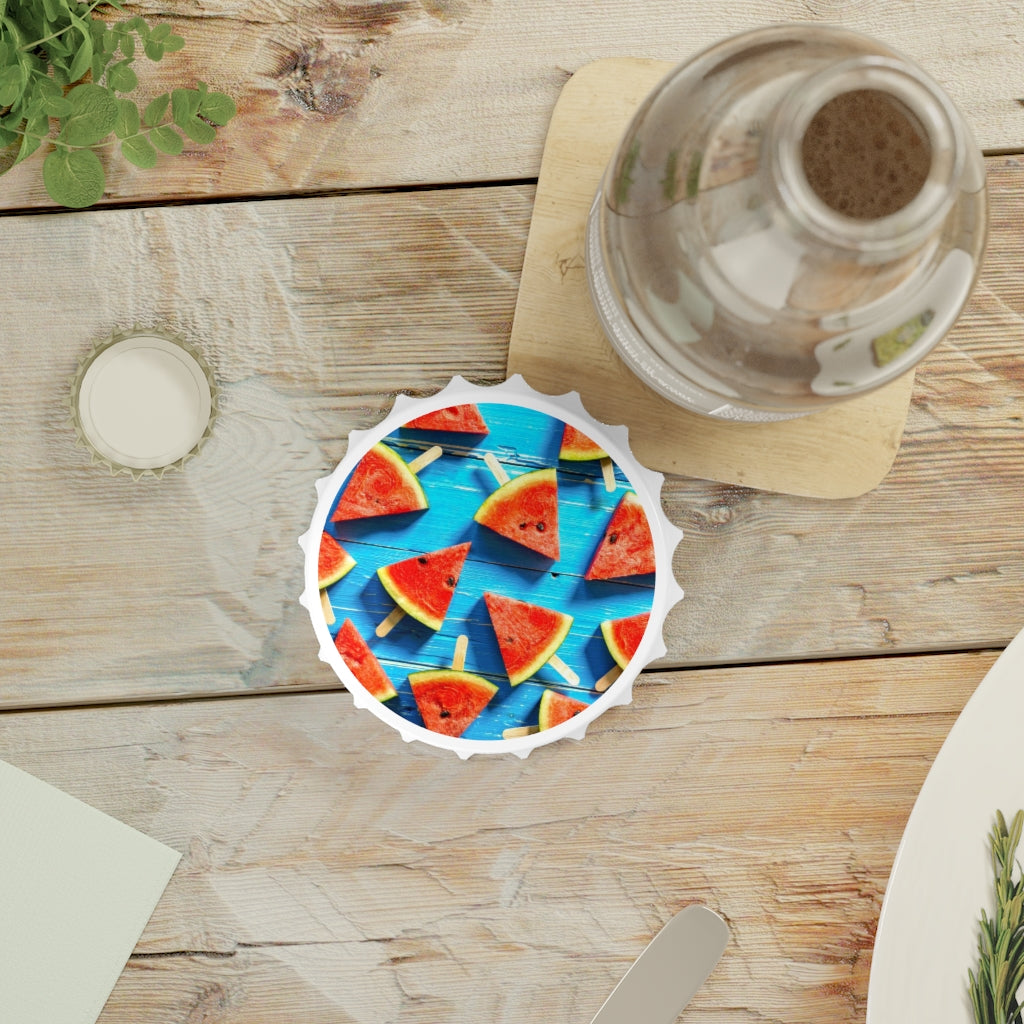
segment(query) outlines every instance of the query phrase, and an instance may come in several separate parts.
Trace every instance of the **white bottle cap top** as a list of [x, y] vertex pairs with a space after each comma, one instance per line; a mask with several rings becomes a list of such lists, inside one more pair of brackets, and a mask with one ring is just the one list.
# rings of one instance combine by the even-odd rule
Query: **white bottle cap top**
[[208, 435], [215, 413], [216, 392], [210, 372], [197, 352], [180, 340], [155, 332], [141, 331], [113, 338], [97, 347], [81, 364], [72, 395], [72, 415], [82, 439], [97, 460], [108, 464], [113, 472], [126, 471], [137, 477], [148, 471], [157, 474], [195, 454]]

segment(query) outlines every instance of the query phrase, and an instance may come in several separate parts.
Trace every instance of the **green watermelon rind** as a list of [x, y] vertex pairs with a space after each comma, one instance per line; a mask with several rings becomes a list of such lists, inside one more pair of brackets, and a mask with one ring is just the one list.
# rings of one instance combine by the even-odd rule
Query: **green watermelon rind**
[[[509, 480], [494, 491], [481, 503], [473, 517], [474, 521], [512, 541], [548, 557], [558, 559], [559, 547], [557, 509], [557, 474], [553, 466], [529, 471]], [[555, 485], [555, 498], [553, 531], [554, 543], [546, 546], [553, 549], [553, 553], [526, 542], [519, 536], [513, 524], [521, 516], [499, 515], [510, 507], [522, 493], [541, 484], [546, 485], [550, 483]]]
[[[364, 455], [353, 471], [335, 507], [332, 517], [333, 522], [355, 520], [422, 510], [429, 507], [429, 502], [421, 483], [402, 457], [390, 447], [382, 442], [377, 442]], [[404, 489], [412, 493], [410, 500], [401, 507], [380, 512], [376, 511], [361, 512], [357, 515], [346, 515], [343, 510], [350, 503], [346, 501], [349, 489], [357, 480], [356, 475], [365, 459], [377, 457], [391, 465], [400, 479]]]
[[[543, 732], [562, 724], [587, 708], [590, 704], [574, 699], [549, 688], [542, 693], [538, 710], [538, 729]], [[552, 721], [552, 704], [558, 701], [572, 701], [581, 705], [574, 714], [566, 718], [561, 718], [556, 721]]]
[[[354, 557], [348, 552], [329, 534], [324, 531], [322, 537], [320, 551], [318, 551], [318, 587], [322, 590], [336, 583], [351, 571], [357, 563]], [[325, 537], [337, 545], [342, 555], [333, 571], [325, 575], [319, 575], [319, 554], [323, 547]]]
[[[544, 610], [560, 617], [558, 628], [547, 645], [537, 650], [533, 657], [515, 673], [507, 672], [511, 686], [516, 686], [535, 675], [555, 654], [567, 637], [574, 621], [574, 616], [554, 609], [544, 608]], [[494, 600], [524, 604], [528, 603], [502, 595], [488, 592], [484, 594], [490, 615], [490, 601]], [[499, 651], [504, 665], [505, 660], [504, 649], [499, 638]]]
[[458, 732], [443, 732], [439, 730], [429, 730], [454, 737], [460, 736], [479, 715], [498, 691], [499, 687], [480, 675], [453, 669], [430, 669], [411, 673], [408, 677], [411, 689], [426, 728], [430, 729], [420, 701], [424, 697], [423, 688], [432, 684], [445, 683], [475, 690], [480, 695], [487, 694], [487, 698], [461, 728]]
[[[444, 621], [447, 611], [438, 617], [434, 616], [420, 604], [413, 601], [411, 596], [401, 588], [391, 573], [392, 565], [377, 568], [377, 576], [386, 591], [395, 603], [403, 612], [436, 632], [440, 629]], [[452, 548], [464, 548], [467, 553], [469, 549], [469, 543], [465, 542]], [[437, 555], [436, 551], [424, 553], [426, 556]], [[439, 549], [446, 552], [451, 549]], [[416, 558], [423, 556], [412, 556]]]
[[611, 619], [605, 620], [600, 623], [601, 632], [606, 645], [615, 663], [622, 669], [626, 669], [633, 655], [625, 650], [616, 635], [616, 628], [628, 622], [637, 618], [642, 614], [646, 614], [649, 621], [649, 613], [640, 613], [635, 616], [630, 616], [618, 619]]

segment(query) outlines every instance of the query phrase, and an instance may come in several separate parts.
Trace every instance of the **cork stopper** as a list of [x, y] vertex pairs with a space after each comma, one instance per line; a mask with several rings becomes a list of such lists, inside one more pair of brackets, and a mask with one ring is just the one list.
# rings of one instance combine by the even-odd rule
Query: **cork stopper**
[[96, 344], [80, 363], [72, 382], [69, 400], [71, 420], [80, 443], [91, 453], [93, 463], [107, 466], [112, 475], [127, 473], [137, 480], [145, 475], [160, 477], [169, 469], [181, 469], [187, 460], [196, 456], [209, 436], [217, 413], [217, 389], [210, 369], [198, 350], [181, 336], [160, 329], [138, 328], [116, 334]]

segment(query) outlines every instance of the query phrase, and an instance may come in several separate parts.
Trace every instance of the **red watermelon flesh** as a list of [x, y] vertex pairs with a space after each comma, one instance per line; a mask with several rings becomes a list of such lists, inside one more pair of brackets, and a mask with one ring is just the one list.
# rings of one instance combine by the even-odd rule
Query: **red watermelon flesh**
[[486, 435], [490, 432], [476, 404], [463, 404], [442, 409], [413, 418], [406, 423], [406, 427], [415, 429]]
[[327, 587], [344, 577], [356, 564], [355, 559], [329, 534], [323, 531], [318, 554], [318, 585], [320, 589]]
[[459, 737], [477, 717], [498, 690], [497, 686], [480, 676], [471, 673], [449, 669], [440, 669], [410, 673], [409, 679], [414, 698], [426, 728], [432, 731], [454, 737]]
[[356, 678], [372, 696], [383, 702], [394, 697], [398, 694], [380, 663], [354, 625], [351, 620], [346, 618], [335, 638], [335, 645], [343, 660]]
[[553, 728], [567, 721], [589, 706], [586, 702], [573, 698], [550, 689], [545, 689], [541, 697], [539, 706], [538, 725], [541, 731]]
[[524, 473], [508, 481], [492, 493], [480, 506], [474, 516], [474, 520], [503, 536], [556, 561], [559, 556], [557, 473], [552, 467]]
[[589, 437], [581, 431], [569, 424], [565, 424], [560, 449], [559, 458], [568, 461], [590, 461], [609, 457], [608, 453]]
[[377, 574], [382, 584], [397, 605], [407, 614], [435, 631], [441, 627], [453, 597], [471, 542], [465, 542], [460, 544], [419, 555], [378, 569]]
[[655, 572], [655, 555], [652, 536], [645, 512], [639, 499], [633, 491], [626, 491], [612, 515], [601, 542], [585, 575], [586, 580], [602, 580]]
[[600, 625], [601, 631], [608, 649], [616, 663], [624, 670], [638, 648], [645, 633], [650, 616], [649, 612], [613, 620], [602, 621]]
[[428, 508], [428, 501], [421, 485], [400, 455], [383, 443], [377, 443], [365, 454], [351, 474], [331, 518], [335, 522], [395, 514]]
[[501, 656], [511, 684], [516, 685], [532, 676], [551, 659], [566, 638], [573, 622], [573, 617], [565, 613], [497, 594], [485, 592], [484, 597], [496, 636]]

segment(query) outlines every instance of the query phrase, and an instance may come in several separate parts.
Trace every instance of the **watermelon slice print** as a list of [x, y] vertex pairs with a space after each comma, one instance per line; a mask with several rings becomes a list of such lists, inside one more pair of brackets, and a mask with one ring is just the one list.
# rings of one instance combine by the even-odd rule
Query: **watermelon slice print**
[[484, 435], [489, 433], [487, 425], [477, 405], [473, 404], [463, 404], [442, 409], [416, 417], [408, 421], [405, 426], [413, 429]]
[[452, 737], [460, 737], [498, 691], [498, 687], [479, 675], [457, 669], [432, 669], [409, 674], [409, 681], [416, 704], [426, 729]]
[[398, 695], [382, 666], [350, 619], [346, 618], [335, 638], [335, 646], [345, 663], [356, 678], [370, 694], [382, 702]]
[[422, 510], [428, 508], [428, 499], [412, 468], [393, 449], [382, 443], [376, 443], [363, 457], [353, 471], [338, 501], [332, 517], [333, 522], [346, 521]]
[[655, 555], [652, 534], [641, 502], [634, 491], [627, 491], [620, 500], [610, 520], [585, 576], [585, 580], [604, 580], [655, 572]]
[[474, 516], [475, 521], [504, 537], [554, 560], [559, 558], [558, 499], [556, 471], [551, 467], [524, 473], [510, 480], [502, 470], [504, 481], [479, 507]]
[[585, 702], [565, 695], [551, 689], [545, 689], [540, 698], [538, 720], [539, 732], [559, 726], [590, 706]]
[[625, 669], [637, 650], [642, 640], [651, 614], [648, 612], [618, 619], [601, 621], [600, 627], [605, 643], [617, 666], [621, 669]]
[[329, 534], [323, 531], [318, 554], [318, 585], [321, 590], [333, 584], [345, 576], [356, 564], [355, 559]]
[[[566, 638], [573, 623], [573, 615], [498, 594], [485, 592], [484, 597], [497, 640], [500, 654], [511, 684], [515, 686], [534, 675], [546, 664], [555, 660], [556, 652]], [[564, 676], [562, 662], [552, 666]]]
[[[379, 568], [376, 575], [401, 612], [410, 616], [435, 631], [441, 627], [455, 592], [471, 543], [466, 542], [446, 548], [425, 553]], [[377, 636], [385, 635], [378, 626]]]
[[561, 460], [578, 462], [583, 461], [590, 461], [608, 458], [608, 453], [584, 433], [571, 425], [565, 423], [563, 431], [559, 456]]

